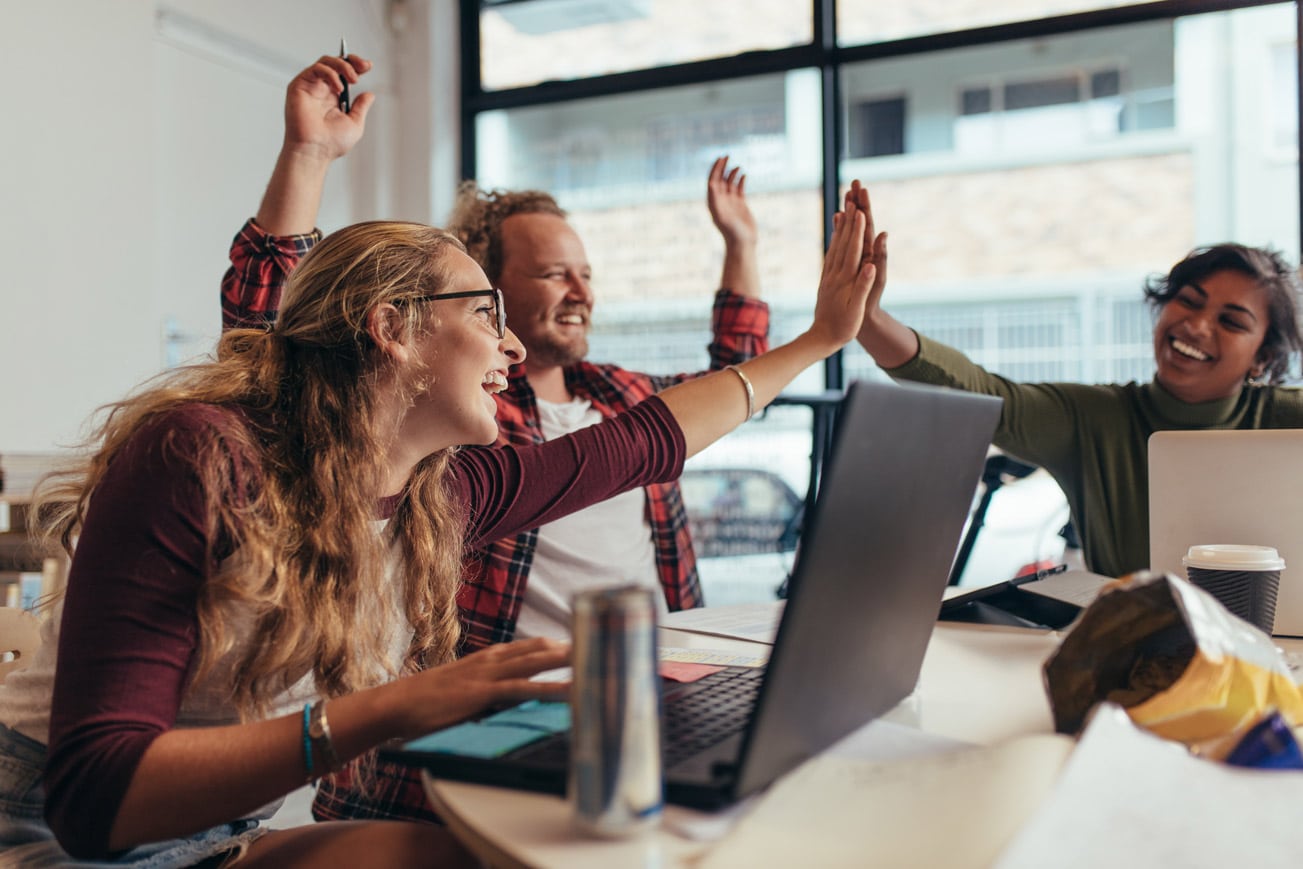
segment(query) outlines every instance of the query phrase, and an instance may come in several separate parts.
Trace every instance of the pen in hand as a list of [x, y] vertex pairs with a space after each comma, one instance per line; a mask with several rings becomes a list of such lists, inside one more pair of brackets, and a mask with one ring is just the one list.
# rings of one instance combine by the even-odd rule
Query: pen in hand
[[[346, 114], [350, 111], [351, 105], [348, 82], [347, 80], [341, 77], [343, 88], [338, 101], [339, 109]], [[339, 57], [347, 60], [348, 54], [345, 39], [341, 36], [340, 51]]]

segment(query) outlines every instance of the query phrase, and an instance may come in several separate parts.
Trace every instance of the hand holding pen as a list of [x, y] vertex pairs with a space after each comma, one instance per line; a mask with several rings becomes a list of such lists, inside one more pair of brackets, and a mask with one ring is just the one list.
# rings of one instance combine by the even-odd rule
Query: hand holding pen
[[[343, 78], [342, 85], [342, 91], [339, 97], [338, 105], [341, 111], [347, 114], [350, 110], [350, 97], [348, 80]], [[341, 36], [340, 45], [340, 58], [347, 61], [348, 57], [348, 53], [345, 39]]]
[[359, 92], [356, 85], [372, 66], [366, 59], [355, 55], [344, 57], [331, 54], [321, 57], [297, 74], [287, 86], [284, 107], [284, 138], [272, 175], [255, 216], [258, 226], [272, 235], [286, 236], [310, 233], [316, 224], [327, 174], [334, 161], [348, 154], [364, 134], [367, 114], [376, 97], [370, 92]]
[[375, 99], [371, 92], [358, 93], [350, 99], [350, 85], [356, 85], [372, 66], [369, 61], [356, 55], [344, 57], [326, 55], [298, 74], [288, 85], [285, 109], [285, 147], [303, 155], [331, 161], [347, 154], [363, 135], [367, 112]]

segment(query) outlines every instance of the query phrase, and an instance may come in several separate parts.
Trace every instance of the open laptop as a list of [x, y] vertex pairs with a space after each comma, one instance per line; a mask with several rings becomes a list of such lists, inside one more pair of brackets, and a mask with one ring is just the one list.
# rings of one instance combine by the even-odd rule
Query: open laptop
[[1303, 429], [1265, 430], [1164, 431], [1153, 434], [1149, 441], [1149, 512], [1151, 569], [1187, 576], [1181, 560], [1192, 544], [1250, 544], [1276, 547], [1285, 562], [1278, 594], [1273, 635], [1303, 636]]
[[[716, 677], [753, 682], [740, 690], [746, 702], [737, 730], [681, 757], [680, 747], [702, 731], [683, 732], [680, 707], [698, 704], [722, 710], [728, 690], [712, 677], [687, 684], [669, 684], [663, 696], [666, 800], [703, 809], [727, 805], [750, 794], [899, 703], [914, 690], [950, 570], [1001, 407], [1001, 399], [926, 386], [854, 382], [843, 402], [816, 503], [810, 514], [790, 582], [788, 598], [766, 669], [726, 668]], [[458, 725], [466, 739], [431, 743], [429, 737], [382, 750], [384, 758], [427, 768], [435, 777], [559, 793], [567, 788], [566, 722], [548, 724], [518, 706], [474, 725]], [[540, 727], [540, 738], [496, 756], [484, 756], [481, 732], [521, 723]]]

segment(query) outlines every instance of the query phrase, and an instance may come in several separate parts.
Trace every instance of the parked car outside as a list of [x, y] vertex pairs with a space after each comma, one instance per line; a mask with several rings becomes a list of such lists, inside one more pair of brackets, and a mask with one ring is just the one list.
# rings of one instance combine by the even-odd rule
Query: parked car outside
[[[706, 602], [710, 606], [773, 600], [793, 568], [804, 517], [804, 501], [809, 471], [809, 433], [772, 431], [746, 440], [735, 435], [695, 457], [686, 465], [681, 484]], [[1012, 578], [1030, 565], [1061, 562], [1065, 557], [1065, 539], [1058, 533], [1068, 521], [1068, 508], [1061, 490], [1044, 469], [1006, 482], [995, 491], [959, 581], [962, 586], [977, 587]], [[980, 484], [974, 492], [973, 508], [978, 506], [983, 490]]]
[[709, 447], [687, 462], [681, 484], [706, 604], [712, 606], [775, 600], [794, 563], [810, 469], [811, 438], [807, 413], [799, 415], [795, 408], [779, 408]]
[[707, 606], [777, 599], [777, 590], [792, 568], [805, 501], [777, 473], [755, 468], [688, 468], [680, 479]]

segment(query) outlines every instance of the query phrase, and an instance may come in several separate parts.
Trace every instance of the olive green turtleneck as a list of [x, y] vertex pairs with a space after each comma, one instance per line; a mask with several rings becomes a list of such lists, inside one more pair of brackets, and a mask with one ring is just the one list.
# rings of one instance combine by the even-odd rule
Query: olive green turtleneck
[[893, 378], [945, 386], [1002, 397], [1005, 404], [993, 443], [1008, 453], [1045, 468], [1064, 489], [1089, 569], [1113, 577], [1149, 566], [1147, 447], [1149, 436], [1159, 430], [1303, 428], [1303, 390], [1280, 387], [1246, 387], [1230, 398], [1196, 404], [1180, 401], [1157, 384], [1091, 385], [1068, 383], [1019, 384], [985, 371], [956, 350], [919, 335], [920, 352], [912, 361], [886, 372]]

